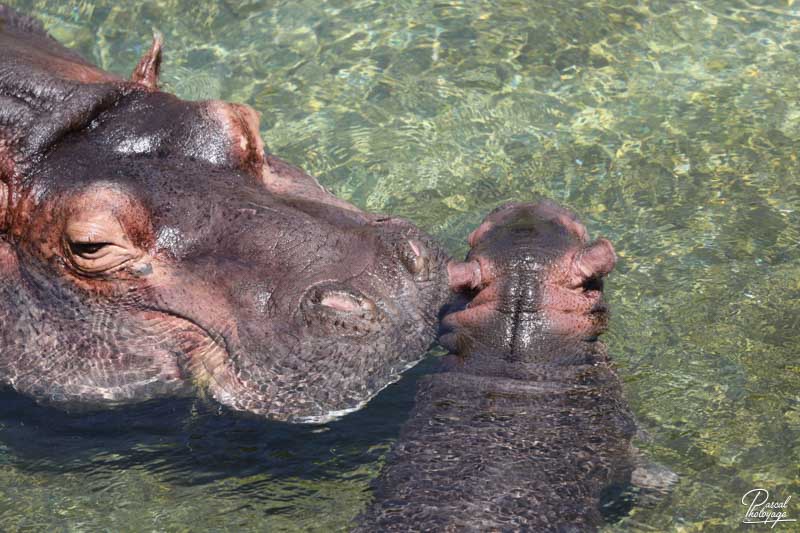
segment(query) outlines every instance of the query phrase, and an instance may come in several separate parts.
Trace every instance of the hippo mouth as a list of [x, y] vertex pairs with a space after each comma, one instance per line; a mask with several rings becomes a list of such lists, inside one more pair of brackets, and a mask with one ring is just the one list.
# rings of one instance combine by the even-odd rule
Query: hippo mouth
[[600, 276], [592, 276], [579, 286], [578, 290], [582, 291], [582, 295], [592, 304], [586, 313], [592, 315], [605, 314], [610, 310], [603, 297], [603, 278]]
[[[149, 308], [140, 315], [145, 323], [158, 323], [165, 333], [177, 340], [178, 346], [172, 351], [176, 364], [181, 370], [181, 378], [190, 380], [197, 386], [204, 386], [219, 378], [218, 367], [232, 360], [232, 354], [229, 346], [229, 342], [225, 335], [215, 332], [198, 321], [182, 314], [169, 310]], [[218, 386], [224, 385], [218, 382]]]
[[[212, 324], [186, 313], [168, 309], [147, 308], [139, 314], [141, 320], [161, 337], [171, 339], [163, 357], [169, 357], [178, 379], [233, 410], [253, 413], [277, 420], [308, 424], [326, 423], [361, 409], [384, 389], [402, 378], [402, 374], [420, 362], [425, 351], [413, 346], [407, 350], [397, 349], [397, 341], [380, 335], [389, 322], [396, 322], [391, 308], [376, 304], [363, 293], [335, 282], [322, 282], [307, 289], [297, 311], [297, 318], [305, 323], [307, 336], [285, 359], [286, 351], [267, 344], [251, 352], [240, 338], [241, 333], [235, 322], [219, 316]], [[354, 347], [364, 344], [386, 346], [375, 353], [376, 357], [354, 357]], [[350, 358], [356, 366], [334, 364], [323, 366], [336, 358]], [[337, 350], [336, 343], [341, 343], [342, 348]]]
[[[171, 335], [178, 340], [177, 355], [177, 363], [183, 378], [191, 383], [196, 389], [205, 391], [218, 402], [233, 407], [238, 410], [248, 410], [259, 413], [268, 413], [271, 409], [271, 402], [269, 396], [259, 393], [258, 386], [241, 378], [236, 362], [238, 351], [232, 348], [232, 339], [223, 333], [218, 333], [194, 319], [179, 313], [163, 310], [152, 310], [162, 324], [169, 324], [168, 329]], [[235, 333], [235, 328], [230, 329]]]
[[553, 324], [562, 332], [581, 335], [585, 340], [593, 341], [598, 339], [599, 335], [607, 329], [609, 314], [609, 307], [604, 298], [603, 283], [604, 275], [592, 275], [576, 287], [567, 287], [556, 285], [549, 285], [545, 291], [545, 302], [542, 311], [550, 316]]

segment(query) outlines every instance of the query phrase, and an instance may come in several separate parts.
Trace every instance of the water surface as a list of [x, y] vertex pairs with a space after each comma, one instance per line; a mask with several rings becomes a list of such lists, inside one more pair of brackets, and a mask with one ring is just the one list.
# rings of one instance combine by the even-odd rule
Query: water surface
[[[607, 340], [625, 381], [627, 396], [650, 440], [641, 444], [653, 458], [679, 472], [681, 480], [668, 504], [638, 510], [608, 529], [623, 531], [728, 531], [741, 526], [743, 493], [760, 486], [783, 499], [793, 496], [788, 511], [800, 520], [800, 121], [800, 5], [791, 0], [618, 1], [271, 1], [47, 1], [11, 1], [13, 6], [38, 15], [57, 38], [108, 70], [127, 75], [148, 46], [154, 28], [165, 34], [165, 86], [186, 99], [217, 98], [248, 103], [262, 113], [262, 134], [271, 151], [315, 174], [330, 190], [363, 208], [408, 217], [444, 241], [455, 254], [465, 252], [465, 237], [489, 209], [504, 201], [551, 197], [581, 212], [591, 232], [610, 237], [621, 260], [607, 287], [614, 314]], [[173, 531], [216, 529], [276, 531], [343, 529], [369, 500], [368, 486], [412, 405], [415, 377], [432, 368], [429, 360], [363, 411], [326, 426], [294, 427], [235, 415], [203, 401], [159, 402], [111, 413], [65, 415], [9, 393], [0, 394], [0, 522], [2, 530]]]

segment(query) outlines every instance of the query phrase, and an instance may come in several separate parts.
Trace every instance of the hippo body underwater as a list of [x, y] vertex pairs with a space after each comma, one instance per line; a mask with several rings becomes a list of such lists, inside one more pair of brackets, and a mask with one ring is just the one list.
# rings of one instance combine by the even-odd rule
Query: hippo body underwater
[[[573, 214], [551, 203], [506, 206], [493, 213], [471, 236], [473, 251], [465, 263], [450, 259], [441, 247], [407, 220], [367, 213], [328, 193], [314, 178], [263, 150], [256, 112], [246, 106], [218, 101], [188, 102], [157, 89], [162, 47], [158, 37], [126, 81], [99, 69], [48, 36], [39, 23], [0, 5], [0, 383], [43, 402], [65, 407], [104, 407], [201, 392], [232, 409], [289, 422], [322, 422], [358, 408], [422, 357], [436, 337], [442, 315], [442, 343], [451, 350], [448, 370], [424, 382], [417, 407], [379, 483], [376, 502], [362, 518], [362, 528], [445, 524], [467, 508], [487, 528], [536, 524], [522, 507], [544, 483], [554, 484], [540, 498], [575, 498], [573, 509], [594, 501], [601, 487], [630, 479], [632, 421], [597, 337], [606, 322], [598, 282], [613, 267], [614, 252], [607, 240], [589, 241]], [[441, 470], [442, 453], [452, 454], [467, 472]], [[595, 511], [587, 510], [574, 523], [596, 524]], [[555, 468], [558, 458], [574, 462], [570, 468]], [[530, 460], [526, 465], [502, 464], [509, 459]]]

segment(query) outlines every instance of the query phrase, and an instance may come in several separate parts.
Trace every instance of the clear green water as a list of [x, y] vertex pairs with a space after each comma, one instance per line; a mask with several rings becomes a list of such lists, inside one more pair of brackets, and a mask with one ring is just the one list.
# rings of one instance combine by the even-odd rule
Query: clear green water
[[[558, 1], [425, 2], [408, 0], [376, 1], [197, 2], [168, 0], [128, 4], [103, 2], [14, 1], [10, 4], [39, 15], [53, 34], [112, 72], [129, 73], [156, 27], [167, 39], [164, 77], [170, 89], [187, 98], [220, 98], [248, 103], [262, 113], [262, 134], [272, 151], [316, 174], [327, 187], [364, 208], [407, 216], [443, 240], [456, 253], [463, 253], [465, 236], [491, 207], [509, 199], [528, 200], [545, 194], [581, 212], [592, 233], [611, 237], [622, 258], [608, 285], [615, 314], [607, 340], [618, 361], [630, 403], [653, 440], [642, 447], [682, 476], [669, 503], [636, 511], [609, 529], [629, 531], [729, 531], [741, 527], [743, 493], [763, 486], [782, 501], [790, 495], [789, 517], [800, 519], [800, 235], [800, 1], [714, 0], [688, 2]], [[0, 530], [194, 531], [212, 529], [266, 531], [343, 529], [369, 498], [368, 485], [412, 404], [415, 377], [431, 366], [428, 361], [365, 410], [325, 427], [292, 427], [233, 416], [202, 402], [165, 402], [108, 414], [72, 416], [40, 408], [11, 394], [0, 395]]]

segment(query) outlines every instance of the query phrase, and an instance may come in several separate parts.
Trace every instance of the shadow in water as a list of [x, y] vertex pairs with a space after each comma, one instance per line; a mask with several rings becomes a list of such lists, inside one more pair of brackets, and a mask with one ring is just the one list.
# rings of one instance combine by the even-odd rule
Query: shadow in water
[[317, 479], [338, 476], [378, 459], [397, 436], [412, 407], [418, 378], [436, 368], [436, 357], [428, 357], [398, 382], [384, 390], [364, 409], [324, 425], [300, 425], [274, 422], [228, 410], [210, 401], [191, 399], [171, 399], [148, 402], [144, 404], [95, 412], [71, 413], [40, 405], [10, 390], [0, 391], [0, 463], [11, 463], [19, 470], [34, 473], [98, 472], [103, 473], [138, 468], [157, 473], [165, 481], [181, 484], [204, 484], [231, 477], [257, 476], [266, 484], [281, 478]]

